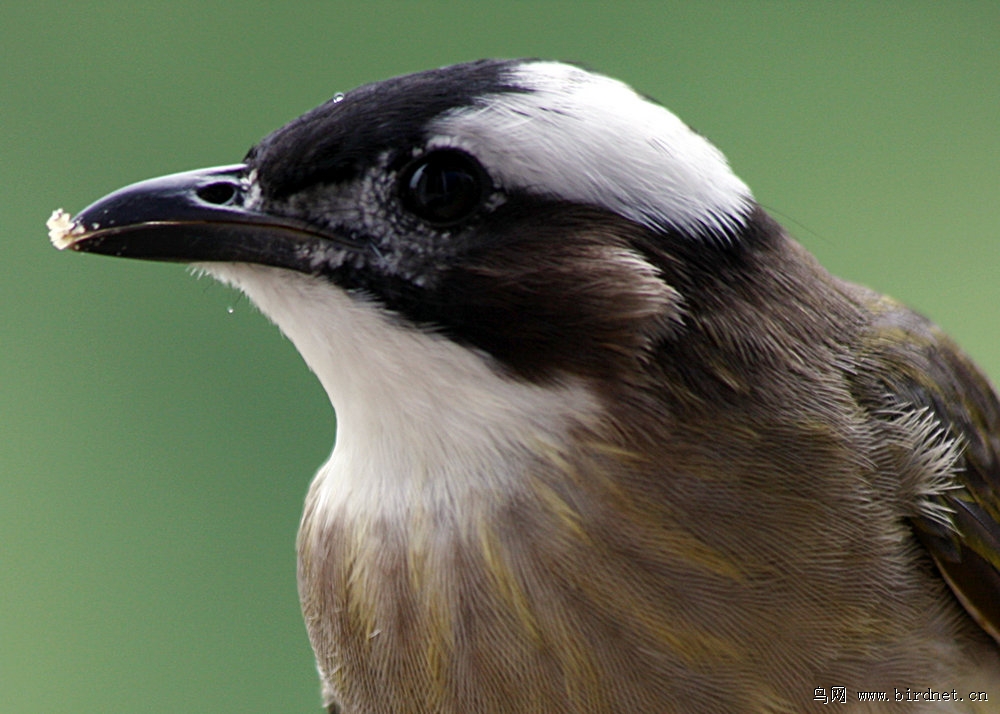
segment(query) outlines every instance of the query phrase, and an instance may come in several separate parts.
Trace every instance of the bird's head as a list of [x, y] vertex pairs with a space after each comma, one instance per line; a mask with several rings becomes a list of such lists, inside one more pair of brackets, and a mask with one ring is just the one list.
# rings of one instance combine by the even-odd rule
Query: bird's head
[[[749, 190], [731, 171], [721, 153], [665, 109], [617, 81], [574, 66], [554, 62], [486, 60], [403, 76], [342, 93], [261, 140], [239, 164], [172, 175], [132, 185], [101, 199], [68, 222], [65, 217], [52, 224], [56, 246], [125, 257], [193, 263], [245, 290], [290, 336], [322, 379], [324, 346], [313, 345], [295, 310], [278, 304], [278, 284], [290, 291], [333, 291], [415, 333], [446, 339], [514, 378], [538, 382], [566, 377], [617, 378], [643, 360], [649, 347], [684, 323], [684, 277], [697, 267], [729, 262], [749, 242], [755, 205]], [[344, 343], [356, 336], [342, 333], [335, 340]]]
[[[327, 390], [339, 418], [336, 449], [311, 486], [299, 538], [299, 592], [328, 696], [367, 711], [436, 710], [457, 691], [497, 696], [497, 712], [527, 709], [579, 695], [655, 712], [683, 700], [704, 711], [726, 690], [736, 710], [803, 710], [817, 672], [843, 682], [920, 681], [940, 657], [940, 647], [913, 648], [912, 631], [938, 643], [954, 618], [910, 546], [904, 518], [922, 527], [951, 584], [980, 622], [996, 622], [991, 592], [979, 587], [984, 571], [995, 583], [995, 497], [986, 486], [997, 462], [986, 440], [1000, 418], [986, 381], [917, 316], [826, 273], [765, 214], [717, 150], [668, 111], [616, 81], [564, 63], [521, 60], [475, 62], [390, 79], [339, 95], [261, 140], [239, 164], [166, 176], [120, 189], [71, 217], [58, 211], [49, 222], [56, 247], [131, 258], [186, 262], [244, 291], [291, 339]], [[956, 488], [957, 446], [969, 436], [968, 491], [986, 493], [981, 509]], [[467, 686], [466, 675], [488, 660], [492, 669], [483, 687]], [[982, 553], [959, 565], [959, 546]], [[456, 703], [454, 711], [495, 710]]]

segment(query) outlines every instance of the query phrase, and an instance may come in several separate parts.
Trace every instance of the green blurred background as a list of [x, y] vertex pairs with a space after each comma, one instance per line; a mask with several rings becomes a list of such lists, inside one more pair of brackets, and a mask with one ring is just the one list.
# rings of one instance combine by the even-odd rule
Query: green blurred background
[[0, 12], [0, 465], [0, 713], [233, 712], [318, 712], [318, 690], [295, 593], [294, 537], [307, 481], [333, 445], [334, 420], [321, 389], [292, 348], [243, 298], [179, 267], [56, 253], [48, 244], [44, 222], [54, 207], [75, 211], [114, 188], [152, 175], [234, 162], [262, 135], [340, 90], [391, 75], [484, 56], [541, 56], [585, 62], [652, 94], [719, 145], [762, 202], [834, 271], [904, 299], [942, 323], [995, 378], [1000, 377], [1000, 85], [1000, 6], [995, 2], [485, 3], [173, 2], [5, 3]]

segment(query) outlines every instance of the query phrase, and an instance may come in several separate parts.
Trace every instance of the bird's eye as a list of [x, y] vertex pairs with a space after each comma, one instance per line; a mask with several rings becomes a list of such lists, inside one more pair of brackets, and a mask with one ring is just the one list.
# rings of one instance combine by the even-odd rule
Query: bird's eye
[[425, 221], [440, 226], [455, 224], [473, 215], [489, 195], [490, 179], [478, 161], [464, 152], [449, 149], [433, 151], [418, 157], [403, 169], [400, 176], [399, 190], [402, 203], [406, 209]]

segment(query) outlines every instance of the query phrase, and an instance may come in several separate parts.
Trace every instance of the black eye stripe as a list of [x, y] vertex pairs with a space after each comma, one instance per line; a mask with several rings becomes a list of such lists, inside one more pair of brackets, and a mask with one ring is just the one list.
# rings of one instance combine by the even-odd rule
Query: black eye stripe
[[452, 149], [443, 149], [428, 152], [416, 158], [401, 170], [398, 187], [400, 198], [405, 209], [427, 222], [437, 226], [444, 226], [456, 224], [474, 215], [489, 196], [491, 185], [489, 177], [476, 159], [464, 152]]

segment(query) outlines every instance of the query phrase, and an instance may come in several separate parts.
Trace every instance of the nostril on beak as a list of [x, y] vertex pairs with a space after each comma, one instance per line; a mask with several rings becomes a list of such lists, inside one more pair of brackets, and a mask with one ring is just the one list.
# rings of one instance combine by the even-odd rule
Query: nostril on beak
[[237, 194], [237, 188], [233, 183], [227, 182], [216, 182], [198, 188], [196, 192], [199, 198], [208, 203], [219, 205], [225, 205], [231, 202]]

